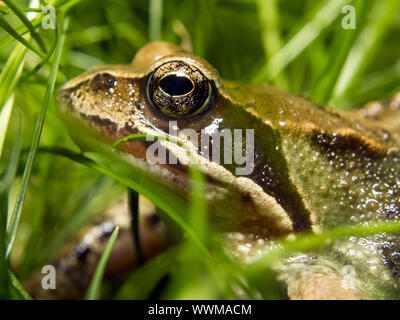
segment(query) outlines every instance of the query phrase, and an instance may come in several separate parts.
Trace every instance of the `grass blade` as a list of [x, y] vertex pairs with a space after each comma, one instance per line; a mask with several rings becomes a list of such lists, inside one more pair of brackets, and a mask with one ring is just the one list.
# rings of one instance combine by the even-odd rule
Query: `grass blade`
[[44, 53], [47, 51], [46, 48], [45, 44], [43, 40], [40, 36], [35, 30], [35, 29], [29, 20], [21, 10], [15, 5], [13, 1], [9, 0], [3, 0], [3, 2], [7, 4], [10, 9], [15, 13], [22, 22], [28, 29], [30, 32], [32, 36], [36, 41]]
[[379, 46], [379, 44], [384, 38], [386, 33], [393, 22], [396, 16], [399, 5], [399, 0], [390, 0], [388, 1], [376, 1], [374, 6], [371, 10], [372, 15], [368, 24], [360, 34], [351, 50], [343, 67], [333, 92], [333, 98], [330, 103], [338, 106], [340, 105], [341, 97], [345, 96], [348, 90], [352, 85], [360, 76], [374, 56], [374, 53]]
[[0, 192], [0, 299], [7, 299], [9, 295], [9, 274], [8, 272], [9, 268], [6, 253], [6, 236], [7, 222], [8, 200], [8, 193], [3, 191], [4, 192]]
[[57, 45], [58, 41], [58, 31], [56, 27], [55, 31], [55, 35], [54, 44], [43, 59], [26, 75], [24, 76], [22, 80], [25, 81], [32, 75], [36, 73], [42, 66], [46, 64], [53, 54]]
[[[267, 1], [261, 0], [257, 0], [258, 10], [258, 14], [260, 22], [260, 27], [262, 34], [262, 38], [265, 57], [266, 62], [275, 55], [281, 49], [282, 45], [281, 33], [279, 27], [279, 12], [277, 2], [276, 0]], [[273, 79], [273, 83], [282, 88], [287, 88], [288, 84], [287, 80], [284, 74], [282, 73]]]
[[32, 298], [22, 285], [13, 272], [9, 271], [9, 275], [11, 287], [17, 294], [20, 299], [28, 300], [32, 300]]
[[[331, 98], [335, 84], [337, 83], [338, 79], [350, 51], [359, 33], [360, 27], [355, 29], [343, 29], [336, 33], [337, 35], [331, 54], [330, 62], [327, 65], [321, 76], [316, 87], [313, 91], [311, 97], [312, 101], [321, 104], [327, 104]], [[360, 0], [355, 4], [356, 22], [358, 25], [362, 25], [362, 21], [366, 12], [366, 1]]]
[[3, 108], [4, 104], [8, 100], [11, 93], [14, 89], [17, 83], [24, 65], [25, 56], [26, 48], [20, 44], [17, 44], [8, 59], [1, 73], [0, 78], [0, 108]]
[[134, 135], [129, 135], [115, 142], [112, 146], [112, 148], [116, 148], [120, 145], [127, 142], [140, 141], [148, 139], [152, 141], [156, 141], [159, 139], [164, 139], [167, 141], [172, 142], [176, 144], [181, 147], [183, 147], [183, 145], [180, 141], [169, 136], [159, 136], [147, 134], [132, 134]]
[[[61, 1], [57, 1], [54, 6], [55, 6], [57, 13], [60, 15], [68, 11], [68, 9], [69, 9], [77, 4], [83, 0], [63, 0]], [[15, 39], [11, 34], [7, 33], [6, 35], [1, 38], [0, 39], [0, 48], [4, 47]], [[43, 18], [41, 15], [36, 16], [38, 17], [33, 18], [30, 22], [34, 29], [41, 25]], [[22, 36], [28, 33], [29, 29], [24, 25], [23, 25], [14, 30], [16, 33]], [[29, 8], [30, 9], [26, 11], [37, 12], [42, 12], [42, 10], [41, 9]]]
[[322, 32], [328, 26], [337, 18], [340, 13], [340, 8], [349, 1], [343, 0], [330, 0], [308, 21], [301, 28], [285, 45], [280, 51], [275, 54], [259, 72], [254, 79], [255, 82], [260, 82], [272, 80], [291, 62], [305, 50]]
[[2, 17], [0, 15], [0, 26], [11, 35], [14, 39], [18, 41], [27, 48], [29, 49], [41, 57], [43, 57], [43, 54], [31, 45], [24, 37], [14, 30], [10, 24]]
[[14, 139], [13, 144], [9, 158], [8, 165], [4, 174], [0, 182], [0, 193], [4, 193], [8, 194], [9, 190], [11, 187], [16, 173], [18, 168], [18, 163], [21, 149], [22, 133], [21, 116], [19, 112], [17, 117], [18, 121], [17, 125], [18, 129], [18, 133]]
[[178, 253], [181, 248], [180, 246], [176, 246], [162, 253], [150, 260], [128, 277], [116, 295], [116, 299], [130, 299], [139, 300], [148, 298], [152, 291], [163, 277], [165, 277], [171, 269], [176, 264], [178, 257]]
[[40, 140], [42, 130], [47, 110], [53, 95], [56, 78], [57, 73], [62, 50], [65, 38], [65, 33], [68, 27], [69, 18], [64, 18], [60, 39], [55, 52], [55, 58], [51, 72], [44, 101], [36, 125], [29, 154], [24, 171], [20, 188], [18, 195], [17, 200], [7, 233], [8, 238], [7, 245], [7, 256], [8, 256], [12, 248], [19, 222], [23, 204], [25, 198], [28, 182], [37, 150]]
[[350, 236], [357, 237], [365, 237], [380, 233], [385, 233], [396, 234], [400, 233], [400, 223], [396, 222], [378, 222], [365, 225], [367, 224], [344, 225], [327, 230], [320, 234], [308, 233], [300, 234], [294, 239], [281, 241], [271, 250], [265, 255], [252, 264], [249, 270], [263, 270], [266, 266], [270, 266], [276, 260], [289, 255], [294, 252], [307, 251], [320, 248], [329, 245], [335, 240], [343, 239]]
[[377, 99], [381, 99], [382, 92], [387, 92], [390, 94], [399, 92], [400, 88], [400, 58], [393, 66], [385, 70], [373, 73], [365, 77], [360, 85], [358, 85], [352, 93], [351, 98], [352, 104], [359, 105], [371, 100]]
[[8, 126], [10, 119], [13, 107], [14, 101], [14, 95], [11, 95], [0, 112], [0, 160], [1, 158], [2, 152], [6, 135]]
[[203, 172], [195, 165], [191, 165], [189, 169], [191, 180], [191, 189], [190, 194], [191, 199], [190, 214], [189, 213], [191, 227], [196, 230], [199, 237], [204, 242], [206, 242], [206, 236], [208, 231], [207, 210], [206, 194], [205, 179]]
[[[158, 207], [167, 213], [172, 220], [190, 237], [196, 245], [198, 249], [202, 251], [206, 256], [209, 256], [209, 252], [190, 225], [183, 217], [187, 216], [188, 206], [187, 200], [173, 190], [169, 187], [157, 181], [153, 178], [145, 173], [135, 168], [126, 160], [112, 152], [108, 146], [103, 146], [101, 153], [98, 154], [96, 161], [83, 155], [64, 148], [53, 147], [40, 147], [39, 151], [47, 152], [61, 155], [95, 170], [100, 173], [105, 174], [117, 181], [137, 191], [142, 194]], [[96, 143], [99, 145], [98, 140]]]
[[[93, 213], [91, 209], [96, 201], [99, 201], [97, 197], [101, 197], [102, 201], [105, 198], [104, 193], [107, 189], [107, 197], [114, 198], [120, 196], [119, 192], [110, 190], [111, 180], [106, 176], [102, 176], [91, 188], [90, 192], [80, 200], [81, 205], [76, 210], [74, 214], [57, 234], [46, 248], [46, 250], [42, 250], [40, 256], [38, 257], [38, 261], [45, 261], [54, 255], [62, 246], [64, 244], [72, 238], [76, 231], [90, 221], [93, 217]], [[96, 214], [97, 210], [95, 210]]]
[[95, 300], [99, 298], [100, 289], [102, 280], [107, 263], [119, 233], [119, 226], [116, 226], [109, 240], [108, 241], [104, 251], [97, 266], [90, 284], [85, 297], [86, 300]]
[[149, 3], [149, 19], [150, 23], [149, 30], [149, 39], [150, 41], [154, 41], [161, 40], [162, 15], [163, 0], [150, 0]]

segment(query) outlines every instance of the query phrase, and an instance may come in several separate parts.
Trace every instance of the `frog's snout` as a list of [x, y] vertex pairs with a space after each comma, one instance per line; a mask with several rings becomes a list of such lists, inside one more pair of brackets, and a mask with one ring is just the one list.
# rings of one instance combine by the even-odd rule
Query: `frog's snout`
[[57, 107], [59, 111], [69, 112], [73, 112], [78, 110], [80, 106], [80, 101], [85, 98], [84, 92], [82, 88], [87, 82], [87, 81], [77, 84], [74, 83], [74, 78], [61, 87], [58, 91], [56, 95]]

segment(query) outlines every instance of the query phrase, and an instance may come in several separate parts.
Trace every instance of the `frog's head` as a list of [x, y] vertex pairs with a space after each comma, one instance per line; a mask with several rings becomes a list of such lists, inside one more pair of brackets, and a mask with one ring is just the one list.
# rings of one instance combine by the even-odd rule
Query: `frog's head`
[[[160, 42], [154, 42], [141, 49], [137, 54], [131, 65], [121, 65], [101, 66], [93, 68], [65, 84], [60, 90], [57, 98], [60, 103], [61, 108], [82, 118], [93, 120], [91, 126], [98, 127], [98, 131], [110, 136], [109, 130], [105, 131], [104, 122], [108, 123], [109, 127], [122, 128], [128, 125], [142, 132], [142, 125], [162, 129], [165, 123], [172, 119], [180, 119], [186, 122], [205, 118], [203, 114], [217, 103], [219, 93], [222, 89], [221, 81], [215, 69], [205, 61], [198, 57], [182, 52], [180, 48], [172, 44]], [[195, 116], [203, 113], [202, 117]]]
[[[181, 139], [181, 143], [191, 150], [194, 144], [201, 143], [201, 131], [211, 133], [229, 126], [227, 113], [231, 106], [229, 99], [223, 90], [221, 81], [217, 72], [212, 66], [202, 59], [193, 55], [183, 52], [181, 48], [169, 43], [161, 42], [152, 42], [138, 52], [130, 65], [106, 65], [93, 68], [66, 83], [60, 90], [57, 97], [61, 113], [69, 118], [94, 130], [102, 139], [112, 143], [131, 134], [166, 135], [181, 136], [188, 132], [183, 129], [191, 129], [192, 136], [187, 139]], [[140, 160], [146, 160], [146, 153], [150, 143], [142, 142], [124, 144], [121, 148]], [[83, 148], [81, 139], [75, 132], [71, 132], [74, 140]], [[180, 148], [171, 143], [167, 143], [169, 149], [173, 148], [174, 154], [179, 153]]]
[[[139, 51], [130, 65], [119, 65], [95, 67], [64, 85], [60, 90], [57, 97], [61, 113], [93, 129], [102, 139], [112, 143], [128, 135], [142, 133], [149, 135], [172, 135], [180, 137], [181, 146], [168, 141], [159, 142], [168, 152], [166, 164], [149, 158], [149, 150], [152, 155], [160, 156], [160, 149], [154, 150], [155, 142], [145, 141], [138, 141], [122, 144], [120, 149], [146, 164], [148, 169], [179, 190], [188, 191], [188, 182], [187, 149], [194, 151], [192, 155], [203, 170], [211, 185], [222, 185], [226, 193], [219, 191], [215, 192], [225, 203], [219, 205], [223, 212], [215, 214], [229, 216], [232, 220], [233, 203], [232, 198], [238, 198], [240, 217], [234, 217], [235, 223], [253, 225], [248, 229], [264, 227], [262, 233], [277, 234], [288, 233], [291, 229], [291, 222], [284, 210], [273, 197], [265, 193], [254, 178], [255, 158], [265, 167], [261, 152], [254, 145], [254, 137], [246, 130], [261, 122], [236, 104], [225, 90], [217, 72], [210, 64], [198, 57], [184, 52], [177, 46], [162, 42], [155, 42], [146, 46]], [[76, 142], [82, 146], [78, 130], [70, 130], [71, 135]], [[218, 142], [216, 148], [212, 143], [216, 140], [214, 133], [218, 135]], [[272, 212], [270, 218], [265, 212], [266, 206]], [[269, 145], [271, 149], [275, 148], [272, 139]], [[257, 210], [262, 217], [256, 218]], [[226, 145], [227, 139], [234, 143]], [[227, 151], [231, 151], [229, 160], [228, 155]], [[243, 176], [238, 177], [238, 171]], [[216, 158], [214, 152], [219, 153]], [[230, 199], [231, 205], [226, 203]]]

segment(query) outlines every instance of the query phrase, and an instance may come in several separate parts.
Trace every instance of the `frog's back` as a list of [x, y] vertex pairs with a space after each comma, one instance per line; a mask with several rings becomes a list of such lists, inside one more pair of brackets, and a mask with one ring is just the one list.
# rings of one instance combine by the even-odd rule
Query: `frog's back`
[[[311, 226], [314, 231], [319, 231], [339, 225], [372, 221], [400, 221], [400, 95], [385, 103], [372, 103], [358, 111], [340, 112], [314, 104], [302, 98], [296, 97], [275, 88], [262, 85], [245, 88], [246, 92], [253, 90], [248, 101], [245, 94], [227, 84], [227, 91], [232, 93], [235, 99], [254, 115], [274, 128], [281, 136], [281, 147], [285, 157], [291, 179], [310, 214]], [[391, 282], [380, 281], [379, 277], [388, 279], [394, 277], [395, 283], [400, 284], [400, 260], [398, 254], [400, 243], [399, 237], [381, 234], [365, 238], [355, 238], [337, 244], [334, 249], [338, 255], [348, 258], [345, 263], [359, 266], [356, 270], [370, 280], [371, 286], [378, 284], [380, 292], [393, 292], [395, 285]], [[350, 257], [352, 252], [358, 252], [357, 256]]]
[[367, 152], [377, 152], [381, 154], [389, 148], [400, 150], [400, 94], [385, 104], [376, 102], [359, 111], [349, 112], [340, 112], [328, 107], [317, 105], [304, 98], [295, 96], [277, 88], [266, 85], [247, 85], [225, 82], [225, 87], [228, 92], [238, 104], [245, 107], [248, 112], [254, 115], [264, 122], [280, 130], [284, 130], [300, 134], [317, 135], [321, 132], [327, 140], [332, 135], [331, 142], [344, 143], [348, 141], [347, 147], [350, 148], [355, 145], [363, 145]]

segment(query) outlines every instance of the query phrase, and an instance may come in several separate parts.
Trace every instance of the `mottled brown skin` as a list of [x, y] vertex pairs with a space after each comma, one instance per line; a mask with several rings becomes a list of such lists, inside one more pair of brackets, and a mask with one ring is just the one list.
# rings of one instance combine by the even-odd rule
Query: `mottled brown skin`
[[[204, 60], [182, 52], [174, 45], [162, 43], [151, 43], [138, 52], [131, 66], [102, 66], [93, 69], [66, 84], [58, 94], [61, 111], [93, 129], [104, 141], [113, 142], [129, 134], [168, 132], [168, 122], [175, 119], [179, 128], [191, 128], [198, 132], [211, 126], [217, 129], [255, 129], [255, 168], [252, 174], [246, 177], [233, 176], [235, 165], [211, 165], [202, 167], [210, 182], [210, 192], [219, 193], [220, 187], [227, 192], [225, 197], [215, 197], [211, 204], [213, 219], [227, 230], [262, 236], [266, 239], [281, 237], [299, 231], [320, 232], [327, 228], [356, 222], [400, 220], [400, 186], [399, 95], [376, 110], [364, 109], [359, 112], [342, 113], [320, 106], [267, 85], [246, 85], [221, 81], [216, 71]], [[399, 297], [400, 274], [399, 241], [398, 236], [376, 235], [365, 239], [351, 238], [334, 244], [328, 248], [303, 255], [316, 258], [313, 263], [297, 262], [284, 263], [276, 269], [288, 287], [289, 296], [313, 298], [311, 292], [319, 292], [313, 297], [333, 297], [390, 298]], [[214, 96], [208, 108], [201, 113], [192, 117], [173, 119], [154, 108], [146, 97], [147, 79], [152, 72], [168, 61], [181, 61], [197, 68], [209, 79]], [[186, 165], [163, 165], [170, 173], [161, 175], [157, 168], [149, 167], [149, 171], [184, 194], [188, 193], [188, 178]], [[342, 278], [341, 269], [348, 264], [355, 267], [357, 288], [338, 288], [333, 284]], [[122, 145], [121, 150], [146, 163], [145, 158], [148, 142], [132, 142]], [[76, 133], [72, 135], [79, 145], [82, 139]], [[299, 275], [295, 280], [293, 274]]]

